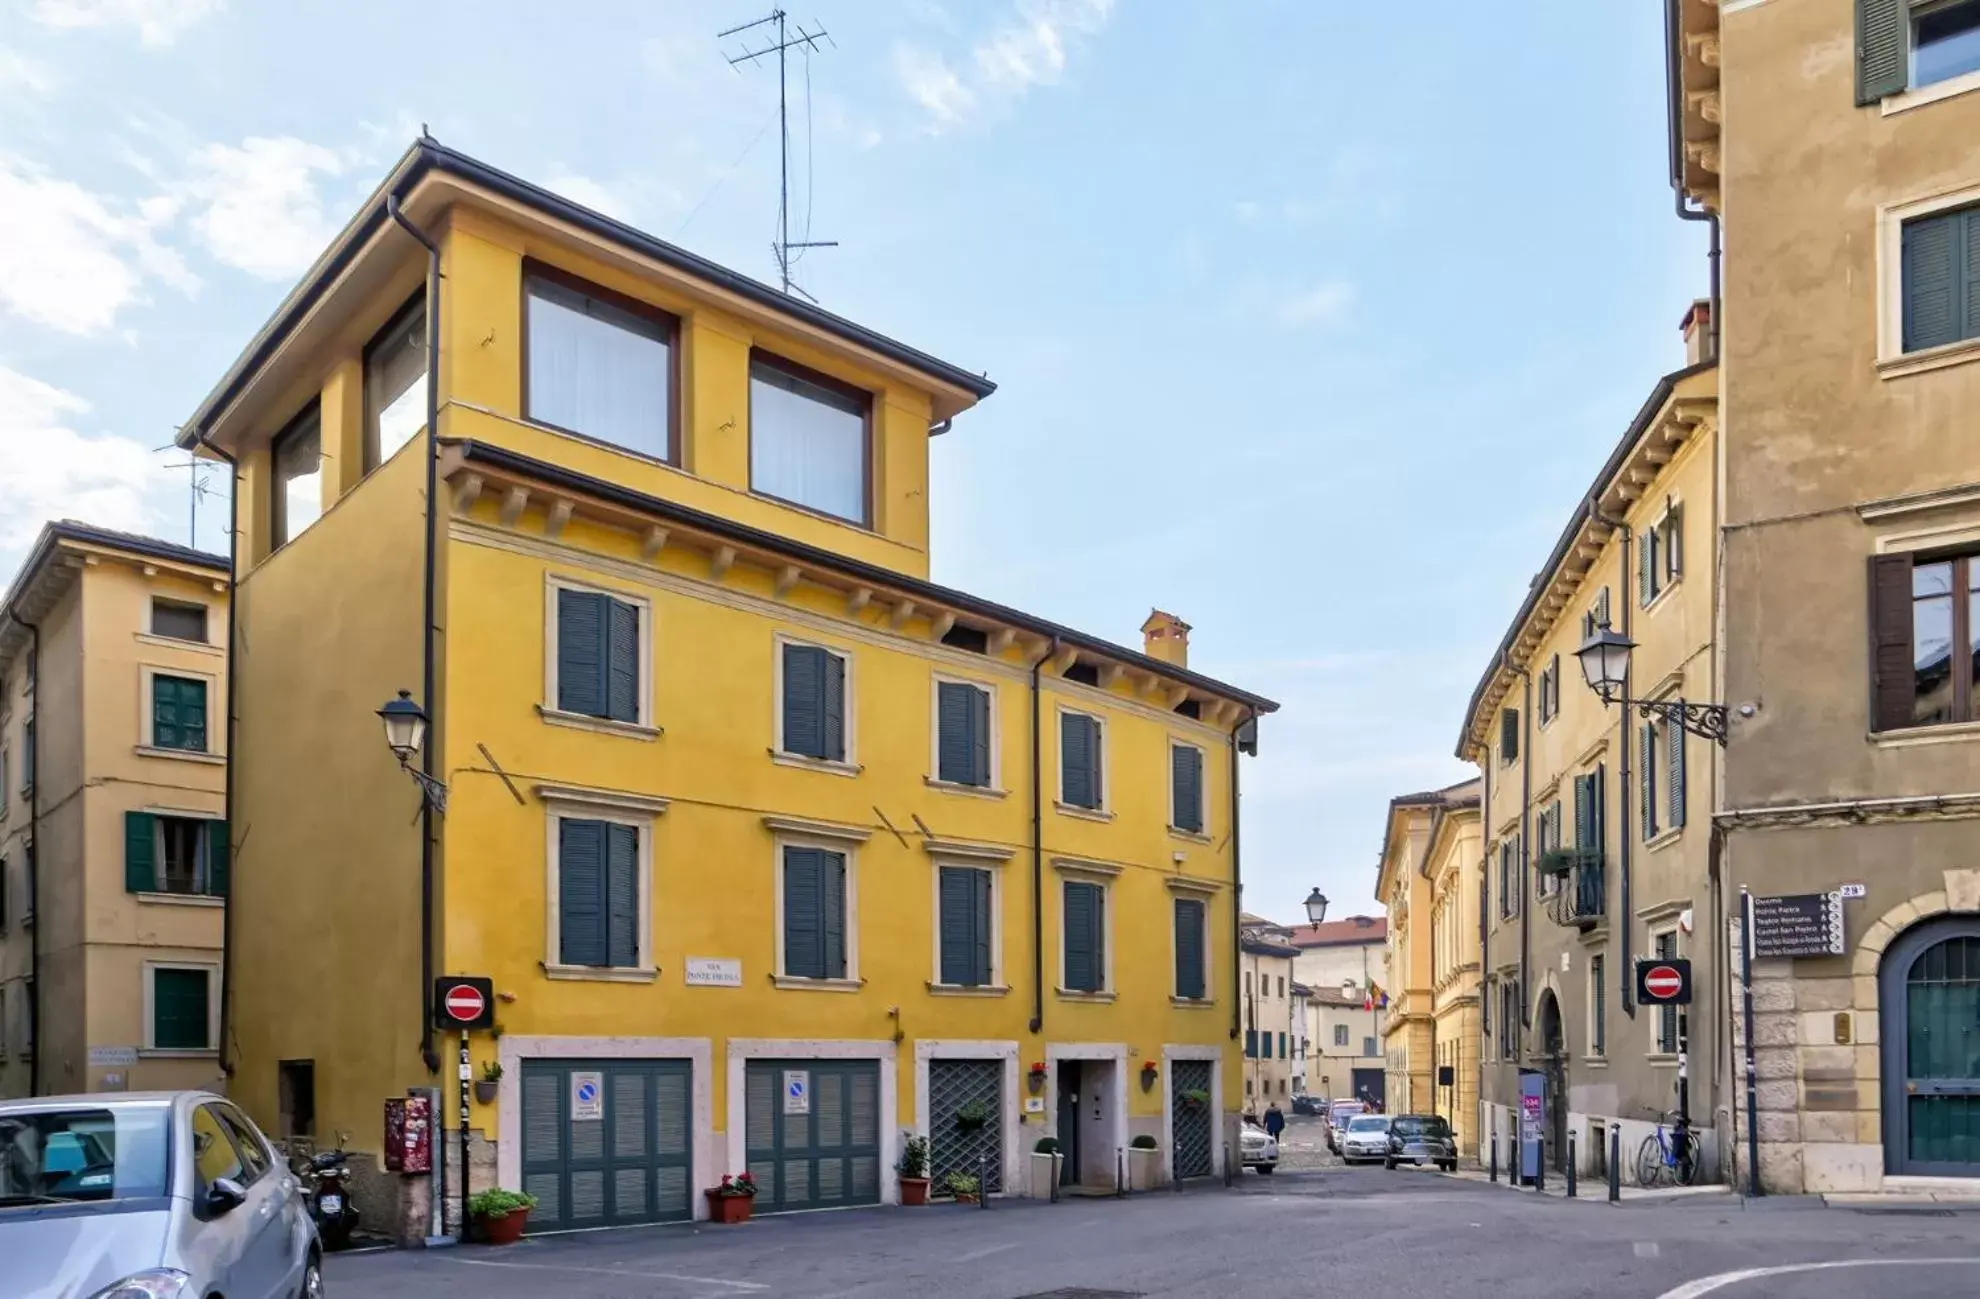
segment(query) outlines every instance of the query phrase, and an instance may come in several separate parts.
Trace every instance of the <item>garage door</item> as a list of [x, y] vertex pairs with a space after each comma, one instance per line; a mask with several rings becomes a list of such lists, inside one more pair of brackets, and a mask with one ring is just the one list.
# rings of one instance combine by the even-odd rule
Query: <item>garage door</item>
[[528, 1224], [532, 1230], [552, 1230], [688, 1219], [691, 1215], [691, 1064], [684, 1060], [529, 1060], [522, 1067], [522, 1188], [539, 1198]]
[[759, 1188], [755, 1213], [879, 1203], [879, 1064], [870, 1061], [754, 1060], [746, 1066], [747, 1162]]

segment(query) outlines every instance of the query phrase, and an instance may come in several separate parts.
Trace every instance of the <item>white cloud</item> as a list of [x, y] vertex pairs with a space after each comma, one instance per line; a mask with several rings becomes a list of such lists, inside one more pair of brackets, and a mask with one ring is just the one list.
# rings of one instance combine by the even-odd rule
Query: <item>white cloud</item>
[[892, 54], [899, 84], [928, 117], [927, 130], [937, 133], [1015, 100], [1035, 86], [1057, 83], [1067, 65], [1069, 54], [1106, 26], [1114, 0], [1018, 0], [1013, 13], [974, 45], [959, 69], [942, 53], [907, 43], [897, 44]]
[[190, 294], [199, 284], [176, 253], [158, 243], [153, 234], [171, 214], [170, 200], [151, 199], [125, 211], [74, 183], [53, 177], [28, 162], [0, 155], [0, 303], [30, 321], [69, 334], [92, 334], [110, 330], [123, 307], [143, 300], [146, 279], [155, 279]]
[[16, 90], [35, 95], [45, 95], [54, 89], [58, 80], [52, 70], [46, 65], [6, 46], [0, 46], [0, 90]]
[[5, 571], [49, 519], [76, 518], [107, 527], [140, 531], [154, 525], [157, 517], [147, 496], [163, 484], [155, 457], [139, 444], [124, 437], [82, 434], [70, 427], [73, 417], [88, 413], [89, 403], [75, 395], [0, 365], [0, 557], [8, 560]]
[[1309, 288], [1298, 290], [1281, 297], [1273, 307], [1272, 316], [1276, 323], [1287, 330], [1338, 324], [1343, 320], [1354, 299], [1352, 285], [1339, 281], [1325, 281]]
[[134, 27], [144, 45], [169, 46], [180, 33], [221, 8], [224, 0], [37, 0], [30, 11], [31, 18], [44, 25], [62, 28]]
[[316, 182], [319, 174], [335, 176], [346, 170], [345, 158], [332, 150], [291, 137], [249, 137], [238, 147], [210, 143], [197, 150], [192, 159], [192, 178], [183, 189], [200, 205], [190, 219], [194, 232], [216, 260], [264, 279], [284, 280], [300, 274], [324, 251], [339, 229], [339, 222], [327, 214]]
[[546, 188], [574, 202], [621, 221], [629, 220], [629, 207], [625, 200], [601, 183], [585, 176], [572, 174], [557, 174], [545, 183]]

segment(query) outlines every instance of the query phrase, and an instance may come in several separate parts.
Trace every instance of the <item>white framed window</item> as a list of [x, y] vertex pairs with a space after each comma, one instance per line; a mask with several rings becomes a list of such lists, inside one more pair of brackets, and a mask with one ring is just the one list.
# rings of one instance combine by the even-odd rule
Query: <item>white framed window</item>
[[863, 985], [859, 971], [858, 850], [869, 834], [863, 829], [779, 818], [765, 818], [773, 832], [775, 883], [775, 945], [777, 964], [773, 980], [779, 988], [855, 991]]
[[858, 775], [854, 654], [844, 648], [779, 633], [774, 638], [773, 760], [848, 775]]
[[1061, 997], [1112, 1000], [1115, 987], [1112, 976], [1114, 936], [1112, 887], [1121, 869], [1097, 863], [1060, 859], [1052, 863], [1060, 876], [1059, 899], [1060, 961], [1058, 991]]
[[148, 961], [143, 963], [144, 1049], [148, 1054], [201, 1056], [215, 1053], [218, 1041], [220, 967], [217, 963]]
[[988, 792], [1001, 792], [1001, 752], [998, 692], [994, 685], [965, 677], [936, 673], [932, 679], [930, 783], [944, 788]]
[[1172, 996], [1175, 1002], [1205, 1006], [1215, 1000], [1212, 924], [1215, 894], [1211, 889], [1195, 887], [1171, 878], [1172, 908]]
[[1878, 370], [1883, 377], [1890, 378], [1980, 357], [1980, 310], [1966, 286], [1980, 280], [1980, 255], [1973, 243], [1980, 235], [1980, 185], [1968, 185], [1878, 207], [1876, 217], [1878, 328]]
[[664, 799], [579, 787], [538, 785], [534, 791], [545, 806], [545, 954], [541, 965], [548, 977], [561, 980], [650, 981], [657, 977], [653, 940], [653, 823], [669, 805]]
[[750, 358], [749, 419], [750, 491], [865, 528], [870, 522], [869, 453], [872, 394], [774, 355], [756, 351]]
[[933, 859], [935, 944], [932, 989], [1001, 992], [1006, 986], [1001, 956], [1003, 892], [1001, 862], [983, 858], [938, 856]]
[[224, 694], [214, 673], [139, 664], [141, 712], [136, 750], [148, 757], [167, 757], [217, 763], [225, 760], [221, 745], [224, 738]]
[[1208, 822], [1205, 786], [1206, 753], [1200, 745], [1171, 737], [1169, 745], [1169, 829], [1182, 835], [1201, 837], [1206, 835]]
[[1109, 763], [1106, 752], [1107, 724], [1100, 714], [1060, 706], [1058, 710], [1058, 810], [1069, 813], [1106, 815], [1108, 808]]
[[534, 262], [525, 266], [525, 320], [527, 358], [522, 396], [526, 420], [641, 456], [670, 463], [676, 459], [676, 338], [678, 321], [661, 310]]
[[544, 696], [538, 711], [546, 722], [652, 739], [658, 735], [653, 706], [654, 615], [651, 603], [644, 595], [550, 573], [545, 578]]

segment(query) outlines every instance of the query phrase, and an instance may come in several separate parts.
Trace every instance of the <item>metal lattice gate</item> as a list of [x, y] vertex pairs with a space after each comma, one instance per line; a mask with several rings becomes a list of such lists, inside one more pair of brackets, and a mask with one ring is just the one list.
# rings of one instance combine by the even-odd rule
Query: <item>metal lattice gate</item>
[[879, 1066], [871, 1061], [775, 1060], [749, 1062], [746, 1068], [746, 1139], [748, 1168], [759, 1186], [754, 1213], [879, 1203]]
[[1215, 1122], [1209, 1097], [1212, 1093], [1212, 1061], [1175, 1061], [1171, 1071], [1172, 1145], [1174, 1174], [1177, 1179], [1212, 1176], [1215, 1172], [1213, 1141]]
[[929, 1061], [930, 1176], [932, 1189], [941, 1194], [952, 1171], [983, 1178], [983, 1192], [1001, 1192], [1004, 1137], [1002, 1088], [1003, 1064], [997, 1060], [938, 1059]]
[[691, 1217], [691, 1063], [683, 1060], [528, 1060], [522, 1068], [522, 1189], [539, 1197], [528, 1226], [535, 1231], [679, 1220]]

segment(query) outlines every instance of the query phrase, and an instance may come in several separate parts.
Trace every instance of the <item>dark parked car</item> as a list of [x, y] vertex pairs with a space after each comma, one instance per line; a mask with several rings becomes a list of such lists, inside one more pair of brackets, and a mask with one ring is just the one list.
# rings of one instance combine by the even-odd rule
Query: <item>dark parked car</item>
[[1445, 1172], [1456, 1171], [1457, 1153], [1454, 1135], [1445, 1119], [1436, 1115], [1402, 1115], [1394, 1118], [1390, 1124], [1388, 1150], [1385, 1167], [1392, 1170], [1400, 1163], [1434, 1164]]
[[1318, 1115], [1324, 1112], [1325, 1100], [1305, 1093], [1295, 1093], [1291, 1099], [1291, 1112], [1296, 1115]]

